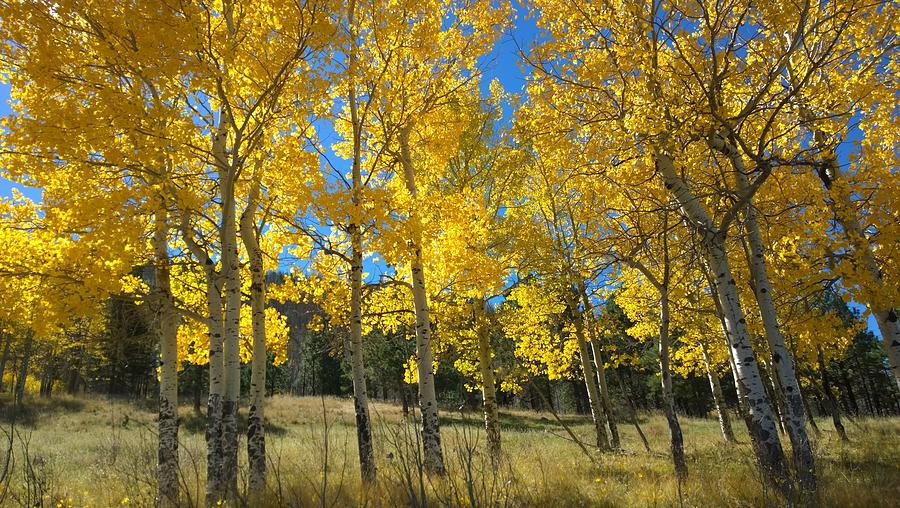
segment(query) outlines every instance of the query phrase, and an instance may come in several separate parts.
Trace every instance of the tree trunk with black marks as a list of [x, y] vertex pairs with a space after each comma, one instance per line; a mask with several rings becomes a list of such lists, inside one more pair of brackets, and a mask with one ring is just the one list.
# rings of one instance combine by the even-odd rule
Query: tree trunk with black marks
[[670, 446], [675, 472], [678, 479], [683, 480], [689, 474], [684, 454], [683, 443], [683, 434], [676, 414], [669, 361], [669, 334], [670, 316], [668, 290], [665, 286], [660, 289], [660, 330], [658, 347], [663, 407], [670, 433]]
[[157, 504], [167, 506], [175, 506], [179, 503], [178, 426], [178, 407], [177, 338], [178, 320], [174, 306], [170, 280], [170, 264], [168, 248], [168, 220], [164, 202], [155, 213], [154, 230], [152, 241], [155, 265], [155, 286], [153, 290], [153, 299], [160, 353], [159, 368], [158, 446], [157, 488]]
[[[731, 350], [729, 346], [728, 353], [729, 364], [731, 368], [732, 378], [735, 385], [738, 403], [738, 413], [745, 422], [749, 421], [750, 414], [749, 405], [743, 385], [738, 383], [736, 374], [737, 367]], [[728, 333], [724, 320], [722, 324], [726, 345], [729, 345]], [[715, 294], [713, 298], [717, 299], [718, 298]]]
[[726, 257], [723, 244], [713, 244], [710, 265], [718, 280], [717, 286], [725, 317], [731, 354], [734, 361], [734, 369], [735, 383], [744, 395], [748, 410], [747, 417], [749, 435], [754, 442], [758, 461], [769, 482], [776, 486], [786, 500], [793, 500], [793, 492], [783, 450], [779, 438], [772, 410], [752, 347], [730, 266]]
[[225, 496], [224, 471], [223, 426], [224, 370], [223, 339], [224, 341], [222, 290], [219, 276], [214, 267], [211, 260], [207, 260], [207, 278], [206, 285], [209, 320], [207, 327], [209, 346], [208, 360], [209, 364], [209, 390], [207, 404], [207, 424], [206, 431], [207, 455], [207, 476], [206, 493], [207, 505], [213, 506]]
[[495, 381], [492, 358], [492, 350], [490, 340], [490, 331], [487, 324], [487, 316], [484, 308], [486, 303], [482, 300], [474, 302], [478, 337], [479, 363], [481, 376], [483, 407], [484, 421], [491, 464], [494, 470], [499, 469], [502, 450], [501, 445], [501, 435], [498, 408], [497, 406]]
[[[218, 91], [220, 101], [219, 116], [212, 145], [212, 153], [217, 172], [220, 198], [221, 221], [219, 227], [220, 258], [224, 308], [223, 367], [222, 426], [222, 482], [227, 498], [238, 499], [237, 479], [239, 439], [238, 418], [240, 391], [240, 313], [242, 302], [241, 265], [238, 250], [236, 203], [236, 190], [238, 173], [244, 163], [238, 139], [241, 135], [233, 130], [234, 119], [228, 106], [230, 99], [220, 87]], [[222, 4], [221, 16], [226, 28], [224, 46], [228, 48], [235, 44], [238, 27], [234, 18], [235, 2], [227, 1]], [[222, 61], [223, 70], [227, 75], [232, 64], [233, 52], [227, 51]], [[229, 133], [232, 137], [229, 147]]]
[[[422, 432], [425, 463], [425, 469], [430, 473], [443, 476], [445, 472], [439, 425], [438, 410], [434, 380], [431, 323], [422, 257], [421, 236], [421, 227], [417, 216], [414, 212], [410, 219], [412, 223], [412, 237], [409, 241], [411, 252], [411, 268], [412, 290], [414, 303], [419, 399], [422, 416]], [[407, 189], [415, 199], [416, 193], [415, 170], [413, 165], [409, 143], [410, 127], [404, 127], [400, 132], [401, 162], [404, 172]]]
[[351, 268], [350, 272], [351, 286], [351, 303], [349, 353], [354, 394], [354, 406], [356, 418], [357, 439], [361, 473], [364, 482], [370, 483], [375, 481], [376, 475], [376, 465], [373, 444], [367, 385], [365, 373], [364, 358], [362, 343], [362, 312], [361, 308], [362, 290], [362, 247], [361, 234], [358, 225], [353, 224], [350, 231], [351, 241]]
[[676, 171], [673, 160], [667, 154], [658, 154], [656, 158], [657, 167], [663, 176], [666, 187], [676, 200], [700, 236], [705, 256], [715, 282], [726, 328], [729, 347], [734, 361], [736, 383], [745, 393], [749, 411], [747, 420], [749, 434], [753, 443], [758, 462], [768, 482], [775, 486], [787, 501], [792, 501], [794, 496], [784, 452], [779, 439], [770, 403], [766, 394], [750, 339], [734, 278], [726, 253], [724, 233], [717, 230], [706, 212]]
[[265, 413], [265, 397], [267, 356], [265, 311], [266, 297], [266, 285], [263, 256], [259, 243], [259, 232], [256, 226], [256, 209], [258, 205], [261, 184], [259, 179], [260, 175], [254, 174], [246, 208], [241, 216], [240, 235], [248, 257], [251, 280], [250, 291], [252, 350], [250, 390], [250, 402], [247, 427], [247, 445], [249, 472], [248, 487], [249, 494], [253, 497], [263, 495], [266, 484], [266, 457], [264, 417]]
[[[775, 393], [776, 403], [782, 402], [781, 421], [790, 439], [801, 489], [804, 493], [814, 496], [817, 490], [814, 456], [806, 429], [801, 391], [793, 360], [787, 347], [779, 324], [766, 265], [766, 249], [763, 241], [755, 207], [750, 202], [743, 211], [744, 223], [749, 250], [748, 259], [754, 294], [757, 302], [772, 360], [771, 376], [776, 387]], [[709, 141], [711, 146], [724, 154], [731, 160], [738, 192], [744, 196], [750, 192], [750, 185], [743, 159], [733, 143], [720, 136], [713, 136]]]
[[222, 437], [223, 461], [223, 483], [227, 496], [236, 498], [237, 492], [238, 438], [237, 417], [240, 392], [240, 345], [239, 341], [241, 297], [240, 262], [237, 249], [237, 236], [234, 185], [234, 172], [230, 169], [220, 178], [222, 190], [221, 263], [224, 286], [224, 338], [223, 342], [224, 386], [222, 409], [223, 433]]
[[738, 383], [736, 375], [737, 369], [734, 357], [732, 353], [727, 325], [724, 318], [724, 311], [718, 296], [719, 292], [715, 282], [711, 274], [707, 271], [706, 275], [717, 315], [719, 319], [725, 344], [727, 348], [729, 364], [735, 386], [738, 403], [738, 413], [742, 420], [749, 423], [749, 407], [746, 394], [742, 385]]
[[584, 283], [579, 283], [579, 290], [586, 318], [586, 326], [588, 330], [588, 337], [590, 341], [590, 347], [596, 370], [601, 399], [606, 419], [606, 423], [610, 433], [610, 444], [613, 450], [620, 448], [620, 439], [614, 413], [611, 402], [606, 375], [605, 362], [603, 355], [602, 348], [595, 327], [593, 308], [588, 297]]
[[[375, 481], [377, 472], [372, 436], [367, 383], [365, 372], [362, 338], [362, 294], [363, 242], [361, 225], [353, 219], [348, 228], [351, 242], [350, 263], [350, 273], [351, 299], [349, 353], [353, 388], [358, 450], [361, 474], [364, 483], [370, 484]], [[352, 170], [352, 189], [351, 202], [357, 210], [361, 210], [363, 181], [361, 172], [362, 142], [362, 121], [359, 116], [356, 82], [358, 51], [358, 30], [355, 19], [356, 1], [351, 1], [349, 8], [349, 24], [351, 32], [351, 50], [348, 56], [349, 64], [348, 100], [351, 118], [353, 151]]]
[[703, 357], [705, 369], [707, 373], [714, 402], [724, 440], [728, 443], [735, 443], [736, 441], [731, 424], [721, 387], [719, 376], [711, 364], [705, 344], [701, 343], [701, 350]]
[[580, 355], [580, 361], [595, 431], [597, 448], [602, 451], [608, 451], [610, 447], [608, 438], [605, 428], [605, 417], [602, 406], [601, 398], [592, 362], [590, 357], [584, 332], [583, 315], [577, 307], [577, 301], [573, 298], [569, 303], [575, 327], [575, 333]]

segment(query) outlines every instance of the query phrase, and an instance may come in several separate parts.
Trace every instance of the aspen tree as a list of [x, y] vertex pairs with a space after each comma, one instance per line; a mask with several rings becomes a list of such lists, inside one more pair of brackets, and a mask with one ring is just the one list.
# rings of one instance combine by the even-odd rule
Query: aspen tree
[[380, 50], [372, 53], [375, 58], [383, 62], [387, 71], [382, 78], [385, 83], [374, 114], [378, 117], [383, 139], [391, 145], [399, 172], [397, 177], [414, 205], [408, 209], [407, 230], [407, 252], [403, 254], [403, 264], [408, 267], [415, 315], [417, 377], [422, 421], [423, 446], [426, 470], [442, 476], [445, 470], [440, 438], [438, 407], [434, 384], [434, 353], [432, 345], [433, 326], [429, 306], [428, 283], [423, 248], [422, 218], [417, 208], [424, 175], [440, 166], [421, 156], [426, 152], [419, 143], [432, 135], [440, 137], [443, 144], [453, 145], [457, 141], [444, 133], [430, 132], [442, 116], [453, 115], [453, 105], [461, 94], [466, 93], [477, 78], [476, 60], [489, 51], [507, 21], [509, 5], [504, 2], [496, 6], [453, 1], [446, 4], [439, 2], [420, 3], [404, 12], [380, 31], [387, 36], [372, 41]]
[[[496, 393], [494, 370], [490, 340], [490, 330], [484, 323], [477, 324], [479, 361], [481, 376], [484, 421], [488, 444], [488, 448], [493, 468], [498, 470], [502, 451], [498, 408]], [[485, 314], [484, 310], [485, 302], [479, 301], [475, 303], [476, 309], [476, 324], [479, 317], [484, 320]]]
[[684, 452], [683, 436], [680, 423], [677, 417], [672, 384], [670, 362], [671, 304], [670, 296], [673, 289], [673, 258], [669, 243], [668, 213], [664, 211], [658, 249], [661, 260], [655, 274], [650, 267], [631, 255], [621, 258], [622, 262], [640, 273], [658, 293], [659, 303], [658, 342], [658, 353], [663, 403], [663, 411], [666, 417], [670, 434], [670, 446], [675, 472], [679, 480], [683, 480], [688, 473]]
[[588, 330], [588, 334], [591, 351], [593, 358], [601, 397], [606, 418], [606, 423], [610, 432], [610, 444], [613, 449], [618, 449], [620, 445], [620, 439], [608, 387], [605, 364], [602, 345], [596, 329], [595, 317], [592, 305], [586, 291], [585, 284], [582, 282], [578, 284], [582, 303], [588, 321], [586, 325]]
[[554, 291], [559, 291], [567, 310], [561, 317], [571, 329], [571, 347], [578, 352], [579, 365], [587, 393], [594, 426], [596, 447], [604, 452], [610, 450], [610, 439], [605, 426], [609, 420], [594, 364], [589, 348], [589, 336], [585, 329], [590, 323], [585, 316], [592, 312], [590, 305], [585, 305], [581, 290], [587, 272], [591, 266], [585, 256], [581, 238], [592, 203], [589, 198], [580, 193], [578, 188], [573, 186], [568, 174], [554, 170], [550, 161], [568, 155], [565, 149], [557, 152], [548, 151], [545, 159], [536, 159], [531, 165], [531, 174], [526, 178], [529, 197], [521, 208], [522, 212], [531, 214], [531, 233], [524, 228], [518, 232], [522, 236], [520, 249], [531, 249], [535, 251], [528, 264], [523, 263], [516, 268], [520, 271], [538, 273]]
[[[839, 226], [846, 244], [856, 260], [853, 267], [841, 267], [849, 285], [859, 285], [854, 291], [875, 318], [896, 382], [900, 388], [900, 322], [897, 303], [900, 298], [893, 282], [896, 275], [891, 257], [879, 259], [875, 250], [881, 245], [888, 245], [897, 238], [896, 224], [889, 218], [890, 208], [860, 204], [854, 200], [854, 188], [873, 185], [877, 192], [872, 204], [890, 202], [895, 189], [896, 178], [889, 175], [891, 165], [897, 161], [891, 147], [896, 145], [896, 139], [883, 137], [874, 130], [883, 116], [889, 114], [891, 100], [883, 94], [890, 94], [896, 79], [891, 66], [881, 68], [879, 63], [896, 45], [896, 33], [883, 23], [892, 16], [888, 12], [876, 14], [849, 11], [847, 17], [857, 22], [847, 31], [868, 33], [860, 40], [841, 40], [849, 46], [835, 72], [816, 70], [816, 62], [827, 55], [822, 49], [807, 59], [795, 58], [790, 65], [790, 83], [796, 94], [796, 104], [805, 129], [812, 134], [819, 154], [812, 165], [826, 193], [826, 203]], [[854, 115], [862, 116], [864, 149], [850, 159], [853, 164], [850, 177], [839, 161], [837, 153], [838, 136], [846, 136], [846, 128], [835, 124]], [[824, 94], [806, 93], [803, 83], [811, 73], [818, 85], [835, 92]], [[869, 233], [862, 217], [875, 214], [879, 239]], [[896, 6], [889, 4], [883, 8], [894, 12]], [[855, 58], [846, 55], [853, 55], [855, 50], [859, 52]]]
[[360, 222], [362, 202], [362, 139], [365, 119], [360, 117], [358, 92], [356, 88], [359, 63], [359, 29], [356, 14], [357, 1], [351, 0], [348, 9], [348, 20], [350, 43], [348, 55], [348, 95], [347, 100], [350, 118], [352, 152], [351, 169], [351, 203], [354, 208], [348, 228], [348, 234], [350, 238], [349, 273], [351, 290], [350, 327], [350, 353], [357, 432], [357, 441], [361, 472], [364, 482], [374, 482], [376, 475], [376, 465], [375, 460], [362, 345], [362, 322], [363, 226]]
[[[433, 197], [429, 202], [423, 226], [430, 240], [427, 245], [431, 262], [428, 269], [434, 283], [445, 289], [432, 297], [435, 315], [442, 325], [435, 331], [445, 348], [456, 350], [454, 367], [474, 383], [466, 389], [481, 388], [482, 408], [488, 451], [493, 469], [500, 468], [502, 455], [501, 429], [496, 387], [499, 373], [505, 369], [498, 363], [495, 352], [498, 323], [497, 310], [489, 303], [492, 298], [506, 294], [510, 286], [511, 269], [520, 255], [508, 243], [518, 230], [516, 222], [503, 215], [503, 210], [518, 196], [523, 154], [515, 144], [508, 130], [499, 125], [501, 106], [511, 100], [496, 81], [490, 84], [490, 96], [482, 100], [469, 99], [462, 112], [466, 125], [461, 133], [457, 150], [442, 169], [434, 172], [427, 186]], [[519, 389], [513, 376], [500, 376], [500, 383], [510, 389]]]
[[[777, 316], [766, 266], [766, 252], [752, 200], [748, 200], [747, 208], [743, 212], [744, 222], [749, 250], [749, 262], [752, 285], [765, 331], [765, 335], [771, 355], [774, 373], [769, 373], [778, 383], [782, 389], [784, 397], [784, 421], [787, 433], [790, 438], [801, 489], [814, 496], [817, 489], [814, 459], [810, 442], [806, 430], [802, 398], [799, 382], [790, 353], [786, 347]], [[739, 195], [746, 196], [751, 192], [747, 169], [737, 147], [723, 137], [716, 135], [708, 139], [709, 145], [730, 159]]]
[[252, 347], [250, 401], [247, 429], [248, 462], [250, 466], [248, 488], [252, 495], [259, 495], [265, 490], [267, 460], [266, 456], [264, 419], [266, 376], [268, 357], [266, 345], [266, 322], [265, 317], [266, 295], [266, 274], [264, 270], [263, 255], [259, 239], [262, 229], [257, 225], [256, 214], [260, 199], [261, 185], [260, 165], [257, 165], [251, 178], [248, 200], [240, 219], [240, 236], [248, 256], [250, 273], [250, 291]]
[[[223, 465], [222, 482], [225, 496], [237, 496], [237, 461], [238, 451], [237, 412], [240, 395], [241, 261], [238, 242], [237, 205], [243, 194], [257, 185], [242, 186], [248, 158], [258, 158], [280, 139], [273, 133], [283, 125], [287, 105], [306, 104], [311, 87], [297, 86], [295, 82], [311, 76], [307, 65], [315, 56], [321, 37], [326, 33], [320, 21], [322, 4], [314, 2], [277, 4], [225, 1], [219, 9], [202, 4], [193, 15], [195, 35], [203, 49], [195, 54], [197, 89], [185, 90], [186, 101], [208, 111], [203, 127], [213, 134], [209, 150], [199, 150], [199, 155], [216, 173], [220, 218], [218, 229], [224, 308], [222, 434]], [[257, 456], [253, 483], [255, 488], [262, 486], [264, 469], [258, 466], [263, 459]], [[293, 13], [289, 23], [281, 23], [269, 14], [278, 9]], [[276, 45], [268, 44], [273, 33], [277, 33], [283, 42]], [[217, 37], [207, 38], [207, 27], [214, 27]], [[259, 48], [266, 46], [270, 51], [260, 53]], [[260, 79], [245, 79], [255, 75]], [[265, 331], [258, 338], [264, 340]]]
[[209, 391], [206, 416], [207, 466], [206, 500], [209, 505], [221, 499], [224, 493], [222, 434], [222, 408], [224, 392], [224, 358], [223, 354], [224, 324], [221, 274], [209, 253], [196, 239], [190, 212], [182, 211], [181, 235], [186, 247], [203, 269], [207, 306], [206, 311], [207, 345], [209, 372]]
[[[725, 11], [720, 5], [652, 2], [648, 4], [601, 4], [585, 10], [575, 10], [549, 0], [536, 5], [541, 11], [539, 24], [554, 36], [530, 54], [536, 76], [531, 103], [539, 115], [560, 120], [589, 159], [624, 185], [656, 180], [679, 205], [687, 227], [692, 231], [718, 283], [717, 289], [734, 359], [736, 379], [749, 404], [749, 427], [761, 468], [787, 499], [794, 499], [772, 415], [752, 349], [731, 259], [729, 230], [737, 217], [774, 170], [802, 160], [803, 149], [794, 151], [795, 144], [775, 145], [774, 140], [787, 136], [801, 144], [803, 140], [792, 134], [791, 91], [775, 84], [784, 78], [787, 61], [802, 45], [798, 42], [811, 30], [829, 31], [821, 24], [809, 24], [812, 7], [806, 3], [783, 10], [752, 4], [732, 5]], [[700, 202], [698, 190], [716, 182], [715, 174], [706, 170], [710, 150], [699, 141], [724, 126], [741, 135], [740, 148], [757, 166], [758, 172], [746, 191], [731, 206], [715, 199]], [[544, 104], [558, 95], [575, 104], [566, 116]], [[745, 40], [735, 34], [750, 25], [762, 27]], [[734, 50], [738, 39], [749, 56]], [[632, 177], [619, 170], [623, 165], [633, 169]], [[831, 11], [817, 13], [818, 19], [829, 19]], [[724, 89], [741, 92], [724, 94]], [[751, 61], [753, 65], [734, 65]]]
[[[178, 323], [169, 283], [170, 259], [168, 248], [171, 228], [169, 189], [172, 161], [182, 154], [167, 135], [179, 131], [176, 102], [162, 85], [179, 74], [181, 61], [175, 54], [192, 46], [182, 36], [185, 21], [169, 6], [153, 2], [117, 9], [115, 5], [83, 4], [2, 4], [4, 65], [14, 69], [18, 113], [5, 134], [4, 145], [19, 148], [6, 165], [14, 173], [29, 174], [31, 182], [42, 187], [44, 200], [61, 212], [50, 214], [72, 221], [63, 228], [85, 232], [79, 243], [86, 246], [101, 238], [120, 249], [119, 259], [143, 242], [145, 232], [152, 238], [150, 251], [156, 279], [154, 287], [146, 299], [152, 309], [161, 353], [160, 365], [158, 503], [175, 505], [178, 501], [176, 332]], [[159, 31], [153, 34], [134, 29], [135, 22], [158, 25]], [[159, 47], [157, 36], [170, 41], [173, 45]], [[39, 90], [58, 90], [54, 100]], [[79, 191], [60, 184], [79, 181]], [[129, 270], [118, 269], [112, 280], [125, 276]], [[60, 164], [42, 164], [48, 155]]]
[[178, 466], [178, 395], [177, 372], [177, 316], [172, 300], [167, 232], [170, 230], [164, 201], [154, 216], [155, 226], [152, 241], [155, 263], [154, 268], [155, 280], [153, 305], [158, 328], [160, 351], [159, 369], [160, 373], [159, 427], [158, 503], [177, 506], [179, 491]]

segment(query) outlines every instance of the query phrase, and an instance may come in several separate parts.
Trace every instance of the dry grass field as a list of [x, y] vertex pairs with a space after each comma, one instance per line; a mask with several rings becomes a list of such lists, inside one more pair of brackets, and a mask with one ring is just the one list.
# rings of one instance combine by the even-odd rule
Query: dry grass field
[[[416, 429], [396, 405], [373, 404], [379, 476], [377, 484], [364, 489], [359, 481], [352, 405], [349, 400], [275, 396], [268, 407], [269, 492], [265, 499], [241, 500], [252, 506], [698, 506], [779, 506], [780, 501], [760, 483], [746, 435], [739, 434], [740, 445], [725, 445], [715, 420], [684, 418], [683, 424], [690, 476], [678, 489], [667, 452], [668, 438], [664, 419], [659, 414], [643, 415], [641, 421], [652, 450], [646, 453], [632, 426], [621, 423], [622, 451], [588, 457], [550, 414], [506, 410], [502, 412], [504, 459], [495, 473], [483, 452], [484, 439], [479, 412], [443, 412], [442, 436], [450, 474], [440, 480], [421, 475]], [[100, 399], [62, 398], [33, 401], [13, 422], [7, 400], [3, 407], [4, 451], [10, 442], [13, 450], [3, 484], [3, 506], [152, 506], [155, 489], [155, 426], [152, 406]], [[820, 496], [815, 506], [895, 506], [900, 497], [900, 419], [868, 419], [847, 423], [852, 442], [841, 443], [826, 421], [819, 422], [823, 432], [814, 442], [820, 481]], [[180, 461], [185, 506], [201, 506], [205, 462], [204, 419], [185, 406], [181, 408]], [[591, 425], [587, 418], [567, 415], [564, 420], [583, 441], [590, 442]]]

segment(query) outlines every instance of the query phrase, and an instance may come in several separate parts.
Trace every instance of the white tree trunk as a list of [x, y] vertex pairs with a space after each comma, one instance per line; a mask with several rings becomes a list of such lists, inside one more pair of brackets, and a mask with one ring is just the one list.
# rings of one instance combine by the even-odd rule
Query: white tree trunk
[[[232, 149], [228, 149], [228, 137], [233, 120], [228, 107], [229, 97], [220, 89], [218, 98], [221, 102], [218, 121], [212, 145], [212, 153], [217, 171], [220, 197], [221, 222], [219, 228], [221, 255], [221, 269], [224, 297], [224, 336], [223, 343], [224, 387], [222, 409], [223, 484], [226, 491], [226, 497], [237, 498], [238, 435], [237, 422], [240, 394], [240, 336], [241, 283], [237, 233], [236, 196], [237, 173], [242, 163], [240, 148], [237, 141], [238, 134], [233, 132]], [[229, 48], [234, 44], [237, 28], [234, 18], [235, 2], [224, 2], [221, 14], [227, 28], [224, 47]], [[222, 65], [224, 74], [229, 75], [233, 52], [226, 50]]]
[[[412, 224], [411, 253], [411, 274], [414, 305], [419, 396], [423, 422], [423, 444], [426, 469], [433, 474], [443, 475], [445, 471], [440, 434], [437, 403], [434, 380], [431, 325], [422, 257], [422, 247], [421, 226], [415, 212], [410, 219]], [[400, 138], [401, 159], [407, 188], [412, 196], [416, 197], [415, 171], [412, 161], [409, 144], [409, 127], [401, 129]]]
[[225, 299], [224, 344], [224, 370], [223, 423], [223, 481], [228, 495], [234, 497], [237, 493], [238, 436], [237, 417], [240, 392], [240, 343], [239, 339], [241, 298], [240, 263], [238, 258], [233, 171], [229, 171], [220, 177], [222, 192], [222, 214], [221, 239], [222, 253], [221, 260]]
[[208, 327], [209, 351], [209, 393], [207, 407], [207, 427], [206, 431], [207, 453], [207, 484], [206, 489], [207, 504], [213, 506], [224, 497], [223, 473], [222, 410], [224, 387], [222, 291], [218, 273], [213, 269], [207, 269], [207, 296], [209, 320]]
[[[778, 384], [783, 389], [784, 405], [783, 418], [791, 443], [800, 486], [804, 492], [815, 495], [817, 487], [814, 458], [806, 429], [801, 391], [791, 355], [785, 344], [778, 320], [772, 294], [772, 290], [767, 271], [765, 258], [766, 250], [762, 238], [755, 208], [749, 202], [744, 212], [744, 228], [746, 232], [749, 248], [749, 257], [748, 261], [755, 295], [769, 348]], [[735, 148], [718, 135], [710, 139], [710, 145], [731, 159], [739, 194], [744, 195], [751, 191], [745, 166], [741, 156]]]
[[588, 337], [596, 371], [600, 394], [606, 419], [606, 423], [610, 432], [610, 445], [613, 450], [620, 448], [620, 439], [613, 410], [609, 393], [605, 370], [605, 362], [602, 351], [602, 347], [599, 340], [595, 329], [594, 316], [591, 304], [586, 292], [585, 285], [581, 282], [579, 289], [586, 318], [585, 325], [588, 330]]
[[727, 325], [724, 319], [724, 311], [718, 296], [719, 292], [715, 282], [708, 273], [707, 275], [711, 294], [722, 329], [724, 342], [727, 348], [729, 364], [730, 366], [735, 385], [738, 402], [738, 409], [740, 417], [749, 423], [749, 408], [746, 393], [742, 384], [738, 383], [736, 375], [737, 369], [734, 357], [731, 349]]
[[176, 506], [179, 501], [178, 428], [177, 335], [178, 321], [172, 299], [168, 245], [168, 221], [166, 208], [161, 204], [155, 215], [152, 242], [155, 264], [155, 275], [154, 300], [158, 338], [160, 347], [159, 373], [158, 466], [158, 481], [157, 504], [167, 506]]
[[745, 395], [748, 410], [747, 419], [749, 433], [754, 442], [760, 464], [770, 481], [779, 488], [786, 499], [793, 499], [793, 494], [785, 462], [784, 453], [778, 435], [776, 425], [752, 346], [732, 274], [724, 249], [724, 245], [712, 244], [709, 263], [717, 279], [718, 296], [723, 308], [730, 351], [734, 362], [735, 383], [741, 386], [741, 390]]
[[[359, 462], [363, 482], [370, 483], [375, 482], [377, 471], [373, 443], [362, 342], [362, 283], [363, 261], [363, 242], [361, 225], [354, 220], [349, 226], [349, 234], [351, 242], [350, 267], [351, 302], [349, 353], [353, 385]], [[358, 31], [355, 22], [356, 1], [350, 1], [348, 22], [351, 32], [351, 50], [349, 56], [349, 67], [348, 100], [351, 116], [353, 151], [352, 174], [352, 203], [359, 211], [361, 204], [361, 192], [363, 184], [361, 172], [361, 152], [362, 122], [359, 118], [356, 85], [356, 79], [358, 52]]]
[[595, 430], [597, 448], [602, 451], [608, 451], [610, 447], [608, 438], [605, 428], [605, 422], [606, 418], [602, 407], [601, 398], [596, 377], [589, 353], [584, 331], [583, 315], [578, 308], [578, 304], [576, 298], [571, 298], [569, 303], [575, 327], [575, 333], [580, 355], [580, 361]]
[[677, 201], [697, 232], [701, 235], [702, 246], [710, 269], [715, 280], [726, 329], [729, 346], [734, 360], [735, 382], [741, 386], [746, 396], [749, 412], [747, 420], [748, 428], [760, 466], [769, 482], [776, 486], [786, 500], [793, 500], [793, 492], [783, 450], [778, 435], [771, 408], [759, 370], [746, 325], [743, 311], [725, 248], [725, 236], [716, 229], [706, 212], [676, 171], [673, 160], [667, 154], [658, 154], [656, 158], [657, 167], [663, 175], [665, 186]]
[[265, 316], [266, 294], [266, 284], [262, 252], [260, 248], [255, 218], [260, 188], [258, 179], [253, 184], [245, 211], [241, 216], [240, 233], [243, 244], [247, 252], [251, 276], [250, 296], [252, 337], [252, 355], [250, 389], [250, 406], [248, 415], [247, 444], [249, 471], [248, 489], [251, 496], [259, 496], [264, 492], [266, 483], [266, 465], [265, 428], [264, 424], [267, 357]]
[[475, 303], [477, 320], [478, 334], [479, 364], [480, 368], [482, 389], [484, 420], [489, 452], [492, 466], [495, 470], [499, 468], [502, 451], [500, 425], [496, 398], [495, 379], [492, 360], [492, 350], [490, 340], [490, 331], [487, 325], [484, 299]]
[[221, 277], [215, 267], [215, 263], [204, 248], [195, 241], [190, 221], [190, 210], [184, 210], [182, 218], [182, 236], [185, 244], [204, 270], [207, 301], [207, 333], [209, 345], [208, 358], [209, 394], [207, 406], [207, 424], [205, 437], [207, 446], [207, 467], [206, 500], [208, 506], [214, 506], [225, 497], [223, 481], [222, 418], [222, 406], [224, 390], [223, 337], [223, 310]]
[[353, 223], [350, 228], [351, 244], [351, 268], [350, 272], [351, 292], [350, 337], [349, 341], [351, 370], [354, 394], [354, 405], [356, 420], [358, 450], [362, 477], [364, 482], [370, 483], [375, 481], [377, 471], [372, 438], [372, 434], [362, 342], [362, 312], [361, 308], [363, 259], [361, 233], [359, 225]]

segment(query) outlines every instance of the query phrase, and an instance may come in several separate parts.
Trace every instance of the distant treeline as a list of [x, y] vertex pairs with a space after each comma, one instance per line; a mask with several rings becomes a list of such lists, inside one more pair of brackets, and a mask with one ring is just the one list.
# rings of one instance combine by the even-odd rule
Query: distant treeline
[[[62, 393], [70, 395], [89, 394], [153, 400], [159, 391], [156, 375], [158, 345], [141, 308], [127, 299], [110, 299], [102, 323], [82, 321], [65, 332], [65, 340], [30, 340], [27, 334], [7, 333], [2, 336], [0, 363], [1, 391], [13, 394], [19, 385], [32, 396], [50, 397]], [[817, 416], [830, 416], [832, 397], [841, 412], [853, 416], [882, 416], [900, 414], [899, 400], [878, 339], [869, 330], [859, 331], [842, 357], [828, 362], [825, 370], [800, 370], [808, 411]], [[337, 329], [309, 330], [310, 318], [321, 310], [313, 304], [269, 302], [289, 321], [288, 362], [275, 366], [270, 360], [266, 380], [267, 394], [320, 395], [351, 397], [353, 393], [349, 363], [344, 350], [345, 331]], [[620, 334], [614, 342], [621, 350], [632, 349], [639, 359], [637, 364], [608, 366], [609, 388], [616, 409], [632, 407], [645, 412], [661, 409], [657, 352], [652, 343], [632, 339], [625, 331], [632, 325], [612, 301], [605, 309], [620, 325]], [[402, 404], [404, 408], [415, 407], [416, 386], [405, 382], [404, 364], [415, 349], [407, 331], [391, 334], [372, 332], [365, 339], [365, 362], [371, 398]], [[546, 375], [537, 376], [516, 393], [497, 388], [499, 405], [545, 412], [548, 401], [560, 413], [590, 414], [588, 395], [583, 380], [575, 374], [571, 379], [548, 380]], [[450, 349], [441, 361], [435, 377], [439, 401], [448, 407], [480, 408], [481, 391], [467, 386], [466, 378], [454, 366], [454, 352]], [[708, 379], [703, 375], [672, 378], [678, 412], [687, 416], [715, 418], [716, 410]], [[204, 410], [208, 389], [208, 367], [184, 364], [178, 377], [181, 402], [191, 401], [198, 412]], [[729, 371], [722, 375], [721, 388], [727, 405], [737, 411], [737, 395]], [[242, 366], [242, 393], [246, 393], [249, 385], [249, 364]], [[853, 319], [859, 319], [844, 305], [842, 310]], [[771, 390], [771, 375], [763, 368]]]

